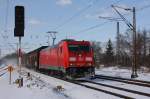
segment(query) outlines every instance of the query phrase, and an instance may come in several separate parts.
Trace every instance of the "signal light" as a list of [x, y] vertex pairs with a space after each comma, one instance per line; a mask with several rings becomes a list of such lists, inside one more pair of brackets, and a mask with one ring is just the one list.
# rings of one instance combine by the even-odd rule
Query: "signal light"
[[15, 25], [14, 32], [14, 36], [24, 36], [24, 26], [25, 28], [24, 23], [24, 6], [15, 6]]

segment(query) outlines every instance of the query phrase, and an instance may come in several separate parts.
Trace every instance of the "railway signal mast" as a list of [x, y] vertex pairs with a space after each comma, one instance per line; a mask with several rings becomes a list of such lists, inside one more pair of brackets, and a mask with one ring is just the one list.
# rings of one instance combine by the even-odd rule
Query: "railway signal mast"
[[15, 6], [15, 25], [14, 32], [14, 36], [19, 38], [19, 51], [18, 49], [19, 53], [18, 57], [19, 63], [19, 76], [20, 82], [24, 83], [22, 82], [23, 80], [21, 77], [21, 64], [22, 66], [21, 60], [21, 56], [22, 58], [21, 53], [21, 37], [25, 36], [24, 35], [24, 29], [25, 27], [24, 22], [25, 24], [24, 19], [24, 6]]
[[0, 50], [0, 58], [1, 60], [1, 55], [2, 51], [1, 53], [1, 47]]
[[[54, 31], [50, 31], [46, 32], [49, 33], [53, 40], [52, 46], [53, 45], [55, 44], [56, 34], [58, 32]], [[51, 44], [49, 42], [49, 38], [48, 40], [48, 44]]]
[[119, 22], [117, 22], [117, 42], [116, 55], [116, 62], [118, 66], [120, 62], [119, 63], [120, 50], [120, 32], [119, 28], [120, 30], [119, 26]]
[[[132, 8], [134, 9], [126, 8], [125, 8], [117, 6], [112, 5], [112, 7], [123, 20], [126, 24], [133, 32], [133, 58], [132, 71], [131, 78], [135, 78], [138, 77], [137, 72], [137, 46], [136, 48], [137, 44], [136, 41], [137, 43], [136, 38], [136, 14], [135, 7]], [[132, 24], [119, 12], [116, 8], [124, 9], [124, 10], [133, 12], [133, 24]]]

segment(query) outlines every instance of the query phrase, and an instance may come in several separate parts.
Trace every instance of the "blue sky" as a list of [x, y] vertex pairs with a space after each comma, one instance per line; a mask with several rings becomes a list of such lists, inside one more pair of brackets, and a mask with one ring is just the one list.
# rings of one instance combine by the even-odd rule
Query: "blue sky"
[[[12, 35], [14, 35], [13, 31], [14, 25], [14, 9], [15, 5], [21, 5], [25, 6], [25, 35], [22, 40], [22, 47], [23, 47], [25, 51], [29, 51], [38, 47], [41, 45], [47, 45], [48, 35], [46, 32], [49, 31], [58, 31], [57, 36], [56, 43], [62, 39], [67, 38], [71, 38], [79, 40], [84, 40], [106, 42], [109, 38], [113, 40], [115, 40], [116, 34], [116, 22], [108, 22], [105, 24], [102, 23], [108, 21], [103, 19], [99, 19], [98, 16], [111, 17], [119, 17], [115, 12], [110, 6], [112, 4], [116, 3], [115, 5], [121, 6], [124, 7], [131, 7], [135, 6], [138, 9], [144, 6], [149, 5], [150, 5], [150, 1], [148, 0], [0, 0], [0, 30], [1, 34], [0, 39], [0, 47], [2, 50], [2, 54], [3, 54], [14, 51], [12, 48], [13, 47], [15, 50], [16, 46], [17, 41], [18, 43], [18, 38], [16, 38]], [[150, 23], [149, 19], [150, 15], [150, 8], [146, 8], [137, 12], [137, 28], [143, 29], [144, 28], [149, 30], [150, 28]], [[119, 11], [123, 14], [127, 14], [125, 17], [130, 21], [132, 22], [131, 17], [132, 17], [132, 13], [131, 12], [127, 12], [119, 9]], [[120, 24], [120, 30], [122, 34], [127, 28], [128, 27], [122, 21]], [[103, 24], [98, 27], [93, 29], [85, 30], [87, 29], [94, 26], [100, 24]], [[52, 41], [50, 38], [50, 43], [52, 43]], [[3, 36], [1, 35], [5, 36], [5, 40]], [[11, 48], [10, 45], [12, 45], [12, 46]]]

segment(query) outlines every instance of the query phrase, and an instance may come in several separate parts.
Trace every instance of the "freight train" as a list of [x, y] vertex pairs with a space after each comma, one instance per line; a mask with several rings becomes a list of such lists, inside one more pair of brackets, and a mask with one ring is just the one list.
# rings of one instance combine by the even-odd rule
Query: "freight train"
[[76, 78], [90, 76], [94, 76], [95, 74], [94, 61], [93, 56], [94, 58], [94, 53], [90, 43], [89, 41], [79, 41], [68, 39], [67, 39], [60, 41], [57, 45], [51, 46], [43, 46], [35, 50], [28, 53], [27, 52], [26, 59], [26, 66], [29, 68], [33, 68], [37, 70], [43, 71], [44, 70], [48, 71], [49, 74], [58, 75], [60, 75], [64, 77]]

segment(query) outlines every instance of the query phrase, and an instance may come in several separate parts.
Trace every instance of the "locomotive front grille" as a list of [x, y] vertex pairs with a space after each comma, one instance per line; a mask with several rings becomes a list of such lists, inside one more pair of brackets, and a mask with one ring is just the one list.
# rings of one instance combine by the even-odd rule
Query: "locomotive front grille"
[[94, 73], [94, 67], [77, 67], [79, 68], [75, 67], [69, 67], [67, 70], [67, 74], [73, 77], [84, 77], [86, 75], [92, 75], [90, 74]]

